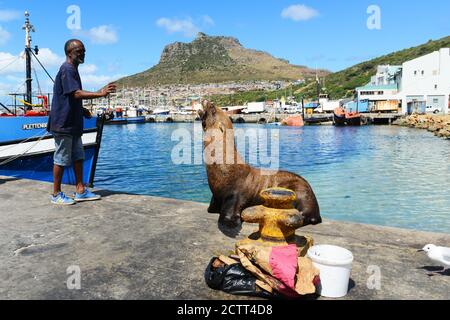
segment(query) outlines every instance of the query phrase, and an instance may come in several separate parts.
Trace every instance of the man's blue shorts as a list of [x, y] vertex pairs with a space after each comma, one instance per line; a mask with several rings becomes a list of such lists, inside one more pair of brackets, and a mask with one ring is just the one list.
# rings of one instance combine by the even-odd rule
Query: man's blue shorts
[[62, 134], [58, 134], [54, 133], [55, 147], [54, 164], [63, 167], [68, 167], [72, 166], [74, 162], [84, 160], [85, 156], [83, 145], [81, 137], [69, 135]]

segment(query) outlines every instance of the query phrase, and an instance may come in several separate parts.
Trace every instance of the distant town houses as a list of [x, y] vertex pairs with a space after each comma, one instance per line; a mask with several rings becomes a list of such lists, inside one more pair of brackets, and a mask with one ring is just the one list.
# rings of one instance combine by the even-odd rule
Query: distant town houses
[[[286, 88], [293, 83], [283, 81], [250, 81], [246, 82], [235, 82], [187, 85], [169, 85], [139, 88], [123, 87], [118, 89], [117, 93], [106, 99], [98, 99], [93, 102], [87, 102], [87, 104], [94, 103], [97, 108], [102, 108], [120, 106], [140, 106], [152, 109], [162, 106], [170, 107], [187, 106], [204, 98], [215, 95], [230, 95], [242, 92], [256, 90], [267, 91], [278, 90]], [[297, 80], [301, 82], [305, 80]]]

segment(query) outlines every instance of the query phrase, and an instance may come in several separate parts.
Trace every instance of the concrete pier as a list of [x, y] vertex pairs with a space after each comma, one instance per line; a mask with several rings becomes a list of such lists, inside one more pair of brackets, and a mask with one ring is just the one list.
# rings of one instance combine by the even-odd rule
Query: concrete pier
[[[281, 122], [291, 116], [296, 116], [292, 114], [278, 114], [263, 113], [259, 114], [242, 114], [230, 115], [230, 117], [234, 123], [256, 123], [261, 124]], [[197, 115], [149, 115], [145, 117], [147, 122], [156, 123], [166, 122], [185, 123], [191, 123], [199, 119]], [[362, 116], [364, 124], [390, 124], [397, 119], [403, 116], [403, 115], [396, 113], [364, 113]], [[304, 118], [305, 124], [320, 124], [328, 122], [333, 122], [333, 113], [323, 113], [321, 114], [305, 114]]]
[[[205, 269], [212, 257], [232, 251], [237, 240], [226, 237], [217, 228], [217, 216], [206, 213], [207, 205], [199, 203], [117, 193], [99, 190], [104, 199], [99, 202], [78, 204], [72, 207], [58, 207], [50, 205], [49, 198], [51, 184], [0, 177], [0, 299], [166, 299], [170, 300], [193, 299], [249, 299], [229, 295], [208, 288], [203, 278]], [[450, 276], [443, 273], [429, 278], [428, 273], [436, 269], [424, 254], [416, 251], [429, 243], [450, 246], [450, 235], [429, 233], [357, 224], [329, 221], [324, 213], [325, 222], [318, 226], [300, 229], [297, 234], [311, 235], [317, 244], [330, 244], [342, 246], [352, 251], [355, 257], [350, 294], [345, 299], [350, 300], [373, 299], [450, 299]], [[67, 281], [78, 267], [81, 274], [81, 290], [68, 290]], [[248, 236], [257, 226], [245, 225], [241, 233]], [[378, 291], [374, 280], [378, 270], [381, 276]], [[73, 193], [73, 187], [64, 187], [67, 194]]]

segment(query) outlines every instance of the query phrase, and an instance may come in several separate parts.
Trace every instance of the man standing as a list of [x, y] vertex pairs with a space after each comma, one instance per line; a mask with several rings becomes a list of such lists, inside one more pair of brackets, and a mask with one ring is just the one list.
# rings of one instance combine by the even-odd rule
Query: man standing
[[[91, 92], [83, 91], [80, 76], [78, 70], [79, 65], [84, 63], [86, 51], [82, 41], [73, 39], [66, 42], [65, 47], [66, 61], [61, 67], [55, 81], [52, 105], [50, 115], [48, 131], [53, 134], [55, 141], [55, 145], [54, 168], [53, 172], [54, 180], [54, 188], [51, 200], [52, 204], [65, 205], [72, 205], [76, 202], [99, 200], [101, 197], [90, 192], [83, 184], [83, 171], [84, 151], [81, 137], [83, 133], [83, 117], [91, 118], [92, 116], [88, 109], [83, 108], [82, 100], [87, 99], [94, 99], [108, 96], [116, 91], [116, 87], [114, 83], [109, 84], [98, 92]], [[61, 191], [61, 185], [65, 167], [69, 167], [73, 165], [76, 178], [76, 191], [74, 200], [68, 197]]]

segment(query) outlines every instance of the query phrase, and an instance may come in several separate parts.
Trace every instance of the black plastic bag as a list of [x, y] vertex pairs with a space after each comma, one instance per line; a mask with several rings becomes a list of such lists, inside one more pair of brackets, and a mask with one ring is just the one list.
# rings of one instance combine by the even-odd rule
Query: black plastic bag
[[270, 299], [279, 298], [279, 294], [272, 294], [259, 288], [256, 284], [256, 277], [249, 272], [239, 263], [214, 269], [213, 264], [217, 258], [213, 258], [206, 269], [205, 276], [206, 283], [211, 289], [224, 291], [224, 292], [235, 295], [242, 295]]

